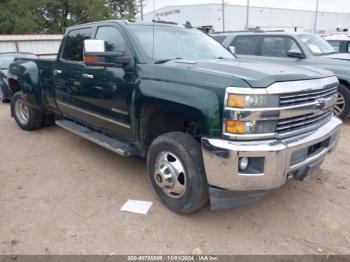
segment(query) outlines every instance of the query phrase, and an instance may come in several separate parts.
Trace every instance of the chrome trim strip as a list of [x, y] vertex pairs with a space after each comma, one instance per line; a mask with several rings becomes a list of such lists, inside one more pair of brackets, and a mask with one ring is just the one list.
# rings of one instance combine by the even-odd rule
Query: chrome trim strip
[[111, 108], [111, 111], [124, 115], [126, 115], [126, 116], [130, 114], [126, 111], [122, 110], [120, 110], [115, 108]]
[[226, 88], [226, 93], [240, 94], [244, 95], [255, 94], [281, 94], [290, 93], [305, 92], [315, 90], [323, 89], [325, 86], [334, 84], [339, 83], [336, 75], [331, 77], [317, 79], [303, 80], [294, 81], [278, 82], [274, 83], [266, 88], [229, 87]]
[[271, 85], [267, 88], [267, 93], [270, 94], [279, 94], [290, 93], [305, 92], [315, 90], [323, 89], [325, 86], [334, 84], [339, 83], [339, 82], [336, 76], [335, 76], [330, 77], [317, 79], [305, 80], [297, 81], [277, 82]]
[[[292, 117], [296, 117], [302, 115], [314, 113], [320, 111], [319, 102], [315, 101], [313, 102], [305, 103], [298, 105], [287, 106], [283, 107], [269, 108], [236, 108], [226, 107], [224, 110], [224, 115], [228, 112], [232, 112], [232, 118], [230, 119], [237, 120], [247, 121], [256, 120], [272, 120], [288, 118]], [[335, 105], [337, 101], [337, 94], [325, 99], [325, 104], [322, 110], [326, 110]]]
[[[260, 88], [242, 87], [227, 87], [226, 89], [226, 93], [235, 94], [239, 94], [246, 95], [255, 94], [253, 95], [260, 94], [264, 95], [268, 94], [267, 92], [267, 88]], [[227, 102], [227, 99], [226, 100]], [[226, 106], [226, 103], [225, 104]]]
[[109, 122], [113, 124], [121, 126], [125, 128], [130, 129], [131, 128], [129, 124], [122, 123], [118, 121], [105, 117], [83, 109], [77, 107], [66, 103], [61, 101], [56, 100], [57, 104], [62, 106], [67, 107], [85, 114], [92, 116], [96, 118], [98, 118], [107, 122]]

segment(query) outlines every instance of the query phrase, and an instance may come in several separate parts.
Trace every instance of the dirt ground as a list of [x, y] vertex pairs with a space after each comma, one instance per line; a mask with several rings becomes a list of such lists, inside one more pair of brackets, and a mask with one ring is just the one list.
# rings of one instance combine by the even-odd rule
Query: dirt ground
[[[52, 127], [32, 132], [22, 131], [10, 117], [9, 105], [0, 104], [0, 254], [191, 254], [195, 248], [206, 254], [350, 254], [350, 121], [344, 124], [341, 140], [335, 153], [328, 157], [318, 174], [303, 182], [293, 181], [267, 196], [263, 201], [243, 208], [212, 212], [208, 206], [193, 215], [181, 216], [170, 211], [161, 204], [153, 193], [146, 177], [146, 165], [144, 160], [139, 158], [124, 158], [57, 127]], [[120, 207], [129, 199], [154, 201], [151, 211], [146, 215], [138, 215], [119, 211]]]

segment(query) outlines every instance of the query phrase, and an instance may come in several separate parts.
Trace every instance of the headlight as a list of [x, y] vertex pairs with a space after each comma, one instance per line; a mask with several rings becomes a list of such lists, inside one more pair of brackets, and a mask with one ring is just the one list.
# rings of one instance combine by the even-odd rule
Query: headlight
[[226, 133], [237, 134], [255, 134], [274, 133], [275, 131], [276, 125], [276, 121], [269, 121], [271, 120], [263, 121], [241, 121], [237, 120], [227, 119], [225, 123], [225, 131]]
[[255, 108], [278, 107], [279, 105], [279, 96], [277, 95], [256, 95], [252, 94], [250, 95], [228, 94], [227, 102], [226, 102], [228, 107], [237, 108]]
[[244, 114], [244, 109], [274, 108], [279, 106], [279, 95], [253, 94], [237, 94], [229, 93], [227, 96], [226, 106], [233, 109], [227, 109], [224, 118], [224, 132], [228, 134], [270, 134], [275, 132], [277, 121], [271, 120], [266, 120], [244, 121], [239, 120], [231, 115], [234, 111], [236, 115]]

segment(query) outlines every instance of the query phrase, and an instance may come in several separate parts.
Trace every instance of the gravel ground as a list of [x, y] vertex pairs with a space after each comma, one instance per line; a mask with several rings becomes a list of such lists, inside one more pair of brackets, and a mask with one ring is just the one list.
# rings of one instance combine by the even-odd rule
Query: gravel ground
[[[329, 156], [316, 176], [312, 176], [304, 182], [292, 181], [280, 189], [266, 196], [263, 201], [243, 208], [212, 212], [208, 206], [193, 215], [181, 216], [173, 213], [164, 207], [154, 195], [146, 177], [146, 165], [144, 160], [136, 157], [124, 158], [57, 127], [52, 127], [30, 132], [22, 131], [10, 117], [9, 105], [0, 104], [0, 254], [190, 254], [195, 250], [208, 254], [350, 254], [350, 143], [350, 120], [345, 123], [342, 132], [342, 136], [337, 151]], [[120, 207], [129, 199], [135, 199], [153, 201], [153, 206], [147, 216], [120, 212]]]

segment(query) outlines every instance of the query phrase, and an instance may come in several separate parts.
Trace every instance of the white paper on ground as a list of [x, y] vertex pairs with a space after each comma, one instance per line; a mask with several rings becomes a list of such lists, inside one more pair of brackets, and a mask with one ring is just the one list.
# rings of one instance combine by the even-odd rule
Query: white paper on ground
[[121, 208], [120, 210], [123, 211], [135, 213], [142, 214], [147, 214], [153, 203], [148, 201], [130, 200], [128, 200]]

